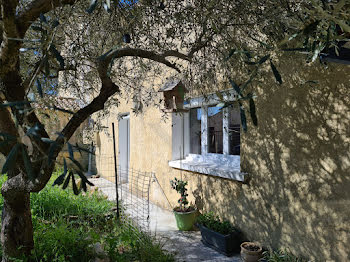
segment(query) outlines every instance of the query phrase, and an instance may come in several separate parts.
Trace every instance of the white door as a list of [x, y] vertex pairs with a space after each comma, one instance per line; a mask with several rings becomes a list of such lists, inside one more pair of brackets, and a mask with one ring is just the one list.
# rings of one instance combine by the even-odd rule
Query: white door
[[120, 169], [120, 173], [121, 183], [127, 183], [128, 181], [129, 159], [130, 161], [130, 117], [128, 113], [127, 115], [123, 115], [119, 120], [118, 125], [118, 152]]

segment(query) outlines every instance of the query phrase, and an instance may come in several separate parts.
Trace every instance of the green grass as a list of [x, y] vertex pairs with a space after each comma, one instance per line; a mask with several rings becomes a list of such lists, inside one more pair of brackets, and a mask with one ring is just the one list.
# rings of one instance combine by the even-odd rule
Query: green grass
[[61, 188], [48, 185], [48, 186], [38, 193], [31, 194], [31, 203], [32, 214], [43, 219], [52, 220], [58, 220], [64, 218], [69, 218], [69, 216], [77, 216], [81, 220], [85, 220], [91, 223], [95, 222], [104, 222], [103, 219], [113, 206], [113, 203], [104, 199], [104, 197], [99, 194], [95, 193], [89, 196], [81, 194], [77, 196], [73, 194], [71, 190], [62, 190]]
[[302, 258], [297, 257], [292, 254], [286, 250], [278, 250], [276, 251], [265, 251], [264, 254], [264, 259], [269, 262], [307, 262], [307, 260]]
[[[25, 258], [15, 261], [26, 261], [59, 262], [70, 261], [75, 262], [93, 261], [96, 256], [93, 251], [93, 245], [100, 242], [111, 261], [174, 261], [173, 255], [165, 253], [162, 249], [162, 245], [154, 239], [140, 231], [125, 220], [123, 222], [117, 221], [116, 214], [110, 210], [114, 204], [107, 200], [99, 193], [74, 195], [71, 190], [63, 190], [57, 187], [51, 187], [54, 177], [41, 192], [31, 194], [31, 207], [33, 222], [35, 247], [30, 258]], [[0, 188], [6, 180], [6, 176], [0, 176]], [[3, 204], [3, 199], [0, 194], [0, 209]]]
[[55, 223], [44, 223], [37, 220], [34, 226], [35, 232], [34, 236], [35, 248], [33, 252], [33, 257], [35, 261], [88, 261], [93, 258], [94, 255], [89, 246], [93, 244], [93, 240], [90, 236], [90, 232], [83, 227], [72, 228], [66, 221], [62, 220], [58, 221]]

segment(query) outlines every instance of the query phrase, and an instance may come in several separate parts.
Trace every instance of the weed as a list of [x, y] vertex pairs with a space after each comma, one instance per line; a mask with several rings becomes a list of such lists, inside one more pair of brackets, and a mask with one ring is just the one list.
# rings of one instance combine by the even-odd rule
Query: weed
[[164, 253], [161, 243], [159, 241], [140, 231], [130, 223], [120, 224], [117, 231], [110, 235], [105, 238], [105, 242], [106, 250], [109, 256], [112, 261], [133, 261], [156, 262], [168, 262], [175, 261], [173, 255]]

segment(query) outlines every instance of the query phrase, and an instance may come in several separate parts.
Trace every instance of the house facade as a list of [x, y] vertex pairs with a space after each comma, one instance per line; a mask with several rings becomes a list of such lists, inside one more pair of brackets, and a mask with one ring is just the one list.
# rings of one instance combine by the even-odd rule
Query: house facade
[[[282, 57], [277, 64], [284, 81], [280, 86], [275, 80], [272, 73], [266, 72], [262, 82], [252, 84], [255, 97], [258, 126], [254, 126], [247, 114], [248, 131], [242, 132], [239, 109], [234, 107], [218, 108], [221, 95], [227, 101], [235, 101], [236, 93], [228, 87], [220, 94], [210, 94], [206, 97], [189, 97], [181, 112], [165, 113], [157, 107], [146, 107], [141, 114], [133, 114], [133, 103], [122, 100], [119, 106], [112, 109], [110, 116], [102, 121], [105, 130], [98, 133], [96, 140], [96, 169], [101, 176], [110, 177], [114, 170], [106, 168], [108, 156], [113, 156], [112, 122], [115, 126], [117, 161], [124, 169], [131, 168], [156, 174], [151, 187], [150, 201], [170, 210], [177, 205], [178, 194], [170, 188], [170, 180], [176, 177], [188, 181], [189, 200], [202, 212], [212, 211], [240, 228], [247, 239], [260, 242], [263, 246], [275, 249], [286, 248], [292, 253], [317, 261], [350, 261], [350, 91], [350, 65], [329, 63], [327, 68], [319, 63], [307, 64], [302, 54]], [[229, 77], [239, 78], [238, 74]]]

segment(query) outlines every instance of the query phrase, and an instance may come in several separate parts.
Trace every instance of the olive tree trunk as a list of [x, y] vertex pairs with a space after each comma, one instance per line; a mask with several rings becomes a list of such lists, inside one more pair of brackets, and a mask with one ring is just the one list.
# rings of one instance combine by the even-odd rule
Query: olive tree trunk
[[3, 184], [1, 191], [4, 199], [4, 204], [2, 212], [1, 239], [3, 254], [2, 262], [10, 261], [9, 257], [20, 257], [24, 255], [27, 256], [29, 255], [34, 246], [33, 235], [33, 229], [30, 205], [30, 192], [27, 190], [25, 182], [21, 174], [12, 178], [11, 178]]

